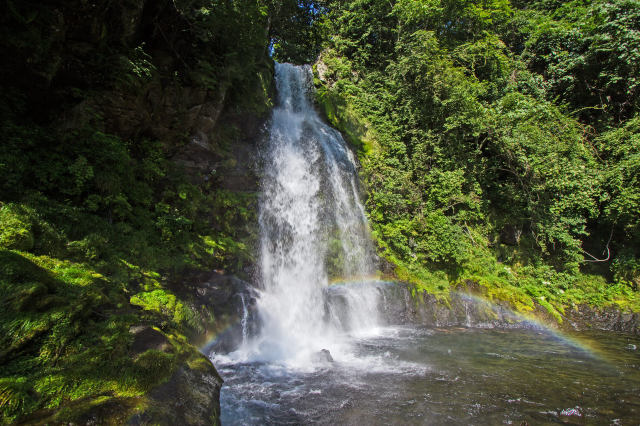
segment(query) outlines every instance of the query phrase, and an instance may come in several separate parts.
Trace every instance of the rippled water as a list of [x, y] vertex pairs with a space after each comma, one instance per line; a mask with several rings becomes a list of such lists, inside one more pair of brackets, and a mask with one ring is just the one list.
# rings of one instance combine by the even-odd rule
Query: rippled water
[[528, 330], [441, 329], [395, 328], [379, 329], [379, 336], [357, 339], [353, 356], [327, 363], [318, 363], [311, 369], [297, 370], [276, 364], [238, 363], [223, 356], [214, 357], [214, 362], [225, 382], [222, 391], [222, 421], [224, 425], [273, 424], [521, 424], [524, 420], [530, 424], [640, 424], [640, 338], [608, 333], [583, 333], [568, 340], [547, 332]]

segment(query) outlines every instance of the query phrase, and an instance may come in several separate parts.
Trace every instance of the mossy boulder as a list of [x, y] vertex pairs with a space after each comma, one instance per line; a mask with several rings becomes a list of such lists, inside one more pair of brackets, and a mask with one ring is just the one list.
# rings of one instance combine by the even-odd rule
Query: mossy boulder
[[202, 355], [196, 355], [176, 370], [169, 380], [151, 391], [145, 404], [145, 408], [131, 417], [127, 424], [134, 425], [200, 425], [205, 424], [220, 425], [220, 412], [219, 397], [222, 380], [209, 360]]
[[34, 236], [32, 230], [32, 224], [26, 212], [18, 205], [10, 203], [5, 205], [0, 208], [0, 247], [2, 248], [27, 251], [32, 249], [34, 245]]

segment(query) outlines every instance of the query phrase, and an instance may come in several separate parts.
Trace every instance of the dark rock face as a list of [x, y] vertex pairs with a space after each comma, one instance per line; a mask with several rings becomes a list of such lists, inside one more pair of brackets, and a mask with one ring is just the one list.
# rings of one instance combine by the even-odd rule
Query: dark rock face
[[[193, 300], [193, 309], [205, 309], [215, 314], [215, 323], [205, 325], [205, 336], [216, 335], [215, 341], [211, 342], [203, 349], [204, 354], [213, 351], [226, 353], [232, 351], [238, 347], [243, 339], [243, 334], [247, 336], [256, 335], [258, 327], [258, 316], [256, 306], [256, 295], [255, 290], [251, 284], [232, 275], [228, 275], [221, 271], [209, 273], [200, 273], [185, 277], [176, 286], [174, 291], [181, 294], [189, 293], [185, 298]], [[208, 342], [200, 341], [201, 345]]]
[[563, 327], [579, 331], [592, 329], [601, 330], [608, 330], [632, 334], [640, 335], [640, 313], [625, 313], [613, 308], [607, 308], [600, 310], [594, 308], [587, 305], [581, 305], [570, 310], [566, 310]]
[[134, 326], [130, 328], [129, 332], [135, 336], [130, 350], [133, 357], [149, 350], [167, 351], [172, 346], [165, 335], [149, 326]]
[[131, 425], [216, 425], [220, 424], [220, 412], [219, 397], [222, 380], [211, 363], [206, 359], [202, 359], [195, 368], [185, 365], [179, 368], [168, 381], [152, 390], [148, 397], [149, 401], [148, 408], [141, 413], [135, 414], [127, 423]]
[[412, 295], [409, 285], [401, 283], [385, 288], [385, 303], [382, 310], [386, 321], [393, 324], [418, 324], [430, 327], [448, 327], [455, 326], [489, 328], [529, 328], [534, 326], [506, 307], [488, 302], [464, 293], [451, 292], [447, 301], [439, 300], [433, 295], [424, 293]]
[[[418, 324], [430, 327], [447, 327], [454, 326], [488, 328], [537, 328], [542, 327], [513, 312], [508, 305], [495, 304], [469, 294], [451, 292], [447, 301], [439, 300], [434, 296], [427, 293], [412, 295], [409, 284], [398, 283], [385, 289], [385, 303], [382, 309], [386, 321], [391, 324]], [[547, 321], [550, 325], [569, 330], [606, 330], [640, 335], [640, 313], [625, 313], [613, 308], [596, 309], [587, 305], [580, 305], [574, 309], [566, 311], [562, 324], [557, 324], [552, 320]], [[543, 319], [549, 317], [543, 307], [536, 306], [535, 315]]]

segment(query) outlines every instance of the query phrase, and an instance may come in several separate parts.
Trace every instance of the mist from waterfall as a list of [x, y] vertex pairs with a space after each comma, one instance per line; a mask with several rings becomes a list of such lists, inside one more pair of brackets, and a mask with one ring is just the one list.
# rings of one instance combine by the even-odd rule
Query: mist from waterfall
[[[263, 152], [263, 170], [259, 203], [260, 247], [260, 288], [257, 306], [261, 327], [260, 333], [244, 344], [238, 352], [248, 359], [279, 362], [299, 366], [309, 365], [322, 349], [329, 349], [334, 356], [349, 356], [349, 340], [355, 336], [374, 332], [378, 324], [379, 290], [363, 283], [375, 270], [374, 256], [365, 213], [358, 194], [356, 162], [340, 133], [323, 122], [310, 101], [313, 89], [310, 67], [276, 63], [276, 80], [279, 101], [272, 114], [269, 137]], [[331, 279], [340, 279], [351, 284], [330, 286]]]

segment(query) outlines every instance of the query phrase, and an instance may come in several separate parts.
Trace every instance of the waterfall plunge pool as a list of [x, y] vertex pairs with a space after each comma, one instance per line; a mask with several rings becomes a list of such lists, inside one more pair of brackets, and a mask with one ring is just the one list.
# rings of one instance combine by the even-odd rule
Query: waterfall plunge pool
[[497, 329], [388, 327], [379, 329], [377, 336], [352, 340], [354, 357], [342, 360], [337, 357], [333, 363], [319, 363], [312, 369], [300, 370], [277, 364], [256, 362], [238, 363], [225, 356], [214, 356], [213, 361], [224, 380], [221, 399], [222, 425], [273, 424], [338, 424], [342, 425], [423, 424], [638, 424], [640, 417], [640, 339], [636, 336], [597, 332], [575, 334], [566, 339], [545, 331], [522, 329], [501, 330]]
[[[276, 63], [275, 72], [278, 100], [270, 119], [269, 136], [261, 147], [261, 172], [259, 206], [260, 248], [255, 302], [249, 310], [242, 296], [242, 334], [235, 352], [211, 356], [225, 382], [221, 392], [221, 420], [224, 425], [273, 424], [453, 424], [636, 423], [640, 418], [640, 351], [631, 348], [639, 345], [614, 334], [597, 334], [581, 336], [591, 347], [538, 328], [512, 329], [389, 327], [394, 321], [398, 300], [401, 316], [411, 311], [406, 298], [388, 300], [384, 283], [369, 284], [360, 279], [331, 287], [329, 277], [367, 277], [379, 270], [358, 183], [356, 158], [338, 131], [325, 124], [313, 106], [313, 78], [310, 67]], [[464, 296], [460, 302], [470, 320], [470, 303]], [[256, 321], [251, 334], [247, 329], [250, 315]], [[418, 324], [407, 320], [401, 324]]]

